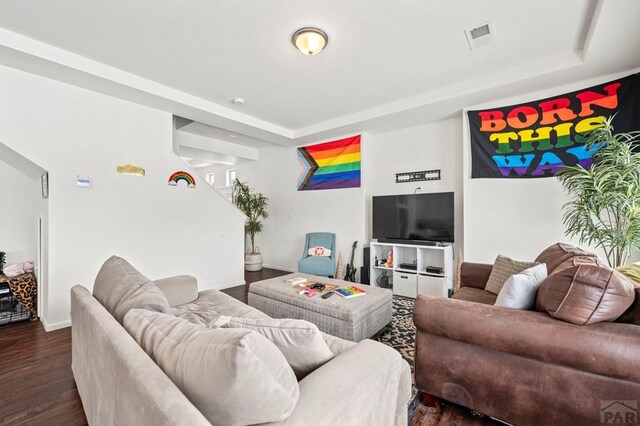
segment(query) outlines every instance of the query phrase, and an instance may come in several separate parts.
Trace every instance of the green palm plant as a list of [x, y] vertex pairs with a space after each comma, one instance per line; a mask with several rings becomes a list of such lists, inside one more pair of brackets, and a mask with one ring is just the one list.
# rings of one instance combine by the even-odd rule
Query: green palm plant
[[261, 193], [257, 193], [251, 189], [247, 183], [236, 179], [233, 184], [233, 193], [232, 198], [235, 205], [247, 216], [247, 220], [245, 224], [245, 234], [249, 235], [251, 243], [251, 254], [256, 254], [255, 241], [255, 236], [262, 231], [262, 219], [266, 219], [268, 215], [267, 209], [268, 205], [268, 199]]
[[626, 263], [631, 247], [640, 247], [640, 153], [634, 150], [635, 142], [640, 132], [621, 133], [613, 134], [612, 117], [603, 122], [603, 126], [595, 129], [585, 134], [585, 149], [598, 149], [593, 158], [593, 165], [587, 169], [579, 165], [566, 167], [556, 175], [572, 199], [563, 206], [563, 220], [566, 236], [577, 236], [580, 242], [603, 248], [610, 266], [617, 267]]

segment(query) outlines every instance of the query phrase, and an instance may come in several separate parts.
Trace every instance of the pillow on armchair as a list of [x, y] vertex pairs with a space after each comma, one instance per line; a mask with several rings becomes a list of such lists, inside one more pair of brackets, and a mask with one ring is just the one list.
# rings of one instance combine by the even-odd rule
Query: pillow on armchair
[[312, 247], [308, 249], [308, 255], [311, 256], [324, 256], [328, 257], [331, 256], [332, 250], [321, 246], [315, 246], [317, 247]]

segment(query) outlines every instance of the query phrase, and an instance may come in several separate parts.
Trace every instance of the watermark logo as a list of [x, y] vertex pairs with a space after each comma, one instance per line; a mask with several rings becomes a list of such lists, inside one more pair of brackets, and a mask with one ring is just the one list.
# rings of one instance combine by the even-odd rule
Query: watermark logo
[[603, 400], [601, 403], [601, 423], [609, 425], [638, 425], [638, 401], [634, 400]]

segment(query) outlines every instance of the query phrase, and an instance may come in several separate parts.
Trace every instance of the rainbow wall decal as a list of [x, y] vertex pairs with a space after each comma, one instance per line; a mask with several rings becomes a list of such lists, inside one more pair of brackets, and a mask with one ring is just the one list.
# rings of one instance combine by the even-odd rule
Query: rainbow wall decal
[[171, 186], [177, 186], [180, 180], [184, 180], [189, 188], [196, 188], [196, 182], [191, 174], [184, 171], [177, 171], [170, 176], [168, 183]]
[[298, 179], [298, 191], [349, 188], [360, 187], [361, 181], [361, 156], [360, 152], [361, 136], [356, 136], [334, 141], [298, 148], [297, 153], [302, 170]]

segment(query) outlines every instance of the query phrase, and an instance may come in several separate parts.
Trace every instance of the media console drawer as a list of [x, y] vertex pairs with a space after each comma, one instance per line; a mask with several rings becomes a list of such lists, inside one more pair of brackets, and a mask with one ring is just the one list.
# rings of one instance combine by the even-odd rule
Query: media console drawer
[[441, 297], [448, 297], [448, 289], [445, 278], [443, 277], [430, 276], [420, 275], [417, 282], [417, 294], [424, 294]]
[[394, 271], [393, 274], [393, 293], [397, 295], [413, 298], [415, 298], [417, 294], [417, 274], [404, 272]]

